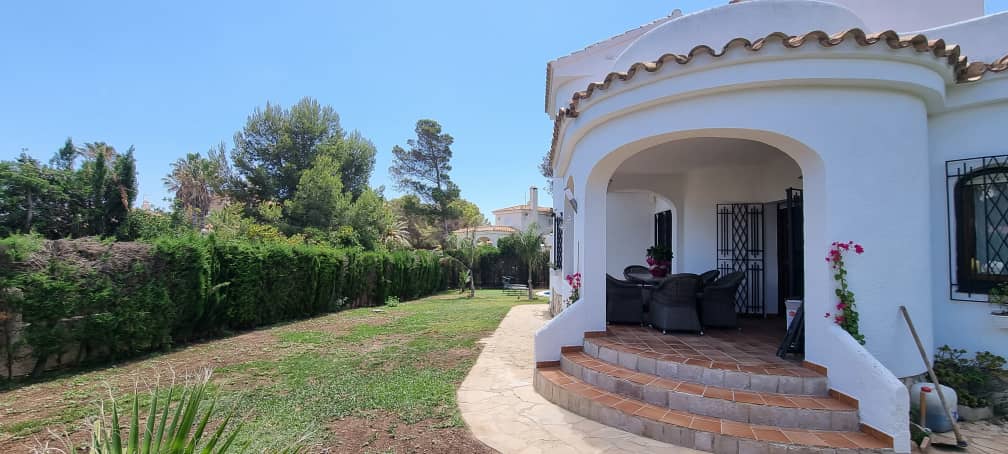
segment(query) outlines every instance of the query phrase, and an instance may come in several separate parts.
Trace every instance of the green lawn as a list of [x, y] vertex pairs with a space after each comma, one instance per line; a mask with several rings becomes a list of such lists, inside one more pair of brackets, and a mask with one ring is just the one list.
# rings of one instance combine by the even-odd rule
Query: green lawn
[[0, 393], [0, 450], [22, 446], [34, 436], [44, 436], [49, 429], [66, 430], [76, 438], [84, 433], [75, 427], [110, 390], [121, 397], [130, 393], [137, 382], [142, 389], [159, 375], [166, 378], [169, 366], [177, 372], [208, 366], [215, 367], [215, 380], [226, 407], [236, 403], [246, 418], [244, 433], [255, 451], [301, 439], [310, 447], [360, 448], [370, 442], [357, 433], [378, 437], [340, 424], [359, 424], [368, 420], [380, 421], [390, 435], [401, 428], [421, 423], [436, 430], [457, 431], [462, 427], [454, 392], [475, 361], [481, 347], [476, 342], [493, 331], [510, 308], [528, 301], [503, 296], [499, 290], [478, 291], [475, 300], [448, 293], [390, 307], [356, 309], [247, 333], [108, 368], [63, 376]]

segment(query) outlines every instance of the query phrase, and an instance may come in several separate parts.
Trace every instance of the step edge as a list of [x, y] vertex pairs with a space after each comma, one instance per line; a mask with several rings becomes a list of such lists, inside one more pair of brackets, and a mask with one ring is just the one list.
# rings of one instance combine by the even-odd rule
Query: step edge
[[[851, 408], [842, 409], [812, 408], [793, 406], [784, 406], [767, 403], [762, 404], [724, 399], [717, 397], [680, 391], [659, 385], [659, 391], [649, 390], [647, 385], [603, 373], [579, 364], [563, 355], [561, 369], [571, 376], [603, 391], [644, 402], [671, 410], [688, 412], [697, 415], [756, 425], [767, 425], [774, 421], [783, 427], [800, 429], [834, 431], [857, 431], [860, 423], [858, 410]], [[612, 380], [612, 386], [591, 381], [584, 376], [584, 370], [591, 370], [596, 373], [605, 375]], [[652, 375], [656, 380], [661, 378]], [[580, 372], [573, 372], [570, 368]], [[674, 394], [676, 401], [672, 401]]]
[[[829, 397], [828, 378], [824, 376], [808, 377], [797, 377], [761, 374], [751, 372], [709, 368], [679, 362], [656, 359], [630, 352], [623, 352], [597, 345], [586, 338], [583, 344], [583, 351], [590, 356], [602, 362], [640, 372], [650, 373], [650, 367], [645, 366], [645, 370], [641, 370], [639, 360], [644, 357], [645, 363], [654, 362], [655, 376], [694, 383], [700, 385], [714, 386], [735, 390], [764, 392], [796, 396], [813, 397]], [[674, 364], [676, 371], [675, 376], [665, 376], [658, 373], [659, 363], [667, 370]], [[603, 357], [602, 348], [616, 353], [616, 363]], [[725, 383], [728, 375], [732, 375], [734, 381], [748, 383], [748, 385], [730, 385]], [[786, 387], [793, 388], [800, 386], [802, 391], [798, 392], [787, 389], [781, 390], [781, 383], [787, 383]], [[757, 377], [761, 384], [757, 387], [752, 386], [752, 377]], [[684, 366], [693, 372], [680, 374], [680, 366]], [[624, 361], [619, 360], [622, 354], [632, 358]], [[631, 362], [635, 367], [627, 367]], [[585, 344], [591, 344], [595, 349]]]
[[[725, 437], [741, 441], [759, 443], [771, 446], [777, 446], [815, 449], [825, 453], [834, 453], [839, 454], [872, 452], [877, 453], [893, 453], [892, 448], [838, 448], [826, 446], [801, 444], [790, 441], [783, 442], [729, 435], [698, 428], [692, 428], [671, 422], [655, 420], [636, 413], [629, 413], [613, 406], [609, 406], [599, 403], [607, 408], [620, 413], [625, 417], [632, 417], [664, 425], [673, 426], [679, 429], [710, 434], [714, 437]], [[583, 396], [578, 395], [561, 387], [547, 377], [537, 377], [533, 382], [539, 386], [550, 386], [549, 390], [535, 389], [547, 400], [571, 412], [604, 425], [679, 446], [710, 451], [714, 450], [694, 447], [651, 437], [620, 426], [613, 426], [592, 417], [584, 415], [571, 408], [569, 400], [571, 396], [594, 402], [594, 401]], [[737, 422], [728, 420], [729, 423], [745, 425], [751, 428], [809, 433], [813, 434], [820, 433], [846, 434], [865, 433], [861, 431], [841, 431], [789, 428], [785, 428]], [[598, 390], [593, 386], [567, 374], [556, 368], [550, 368], [544, 370], [556, 370], [567, 376], [573, 381]], [[619, 401], [630, 401], [634, 404], [655, 406], [645, 402], [630, 398], [623, 398]], [[564, 394], [562, 399], [552, 394], [559, 388]], [[703, 417], [710, 420], [725, 422], [722, 418]], [[538, 370], [535, 375], [539, 376], [543, 370]]]

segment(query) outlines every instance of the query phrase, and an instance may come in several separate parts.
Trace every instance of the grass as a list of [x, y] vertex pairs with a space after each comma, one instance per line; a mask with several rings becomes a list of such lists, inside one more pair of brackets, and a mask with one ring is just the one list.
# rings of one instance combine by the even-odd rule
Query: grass
[[[480, 347], [476, 342], [493, 331], [510, 308], [526, 301], [503, 296], [500, 291], [478, 291], [474, 300], [457, 294], [444, 294], [388, 307], [356, 309], [267, 329], [269, 340], [253, 346], [225, 339], [201, 345], [210, 357], [227, 356], [227, 349], [244, 347], [238, 359], [215, 370], [224, 409], [236, 404], [246, 419], [244, 434], [253, 452], [304, 438], [307, 446], [321, 446], [333, 442], [330, 430], [345, 417], [367, 418], [373, 415], [398, 414], [398, 425], [428, 421], [442, 428], [462, 427], [454, 392], [475, 361]], [[23, 388], [50, 387], [63, 394], [58, 411], [43, 417], [0, 425], [0, 438], [35, 434], [53, 425], [79, 421], [108, 390], [101, 383], [127, 373], [113, 368], [62, 377], [54, 382], [30, 384]], [[0, 416], [5, 410], [31, 404], [0, 392]], [[128, 365], [135, 370], [157, 367], [155, 362], [169, 360], [175, 352]], [[129, 394], [133, 387], [118, 386], [119, 395]], [[395, 425], [386, 429], [394, 433]]]

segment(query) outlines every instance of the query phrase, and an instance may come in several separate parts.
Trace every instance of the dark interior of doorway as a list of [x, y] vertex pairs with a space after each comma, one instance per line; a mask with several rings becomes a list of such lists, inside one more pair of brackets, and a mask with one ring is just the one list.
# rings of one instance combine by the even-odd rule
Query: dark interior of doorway
[[784, 201], [778, 203], [777, 215], [778, 273], [778, 314], [785, 314], [785, 301], [791, 299], [804, 299], [804, 248], [802, 190], [790, 188], [786, 190], [786, 197]]

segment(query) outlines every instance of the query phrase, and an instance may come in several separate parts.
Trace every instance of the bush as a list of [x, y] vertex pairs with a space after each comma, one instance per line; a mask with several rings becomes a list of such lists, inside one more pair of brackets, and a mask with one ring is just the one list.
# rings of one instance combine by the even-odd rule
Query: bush
[[946, 345], [938, 348], [935, 356], [934, 367], [935, 374], [941, 383], [956, 390], [959, 404], [974, 408], [986, 407], [991, 405], [989, 398], [994, 392], [999, 391], [1003, 384], [1001, 378], [1006, 359], [988, 352], [978, 352], [973, 359], [965, 358], [966, 350], [958, 349], [953, 349]]
[[[219, 241], [213, 236], [193, 235], [161, 238], [148, 245], [137, 243], [102, 243], [91, 240], [58, 241], [27, 263], [22, 263], [0, 282], [0, 288], [19, 289], [20, 298], [12, 303], [14, 312], [20, 312], [26, 324], [22, 341], [31, 347], [37, 374], [54, 358], [58, 364], [120, 358], [193, 340], [353, 307], [382, 305], [391, 298], [410, 300], [445, 289], [453, 269], [441, 266], [439, 254], [427, 251], [372, 252], [312, 245], [237, 240]], [[68, 356], [68, 347], [78, 345], [77, 351]]]

